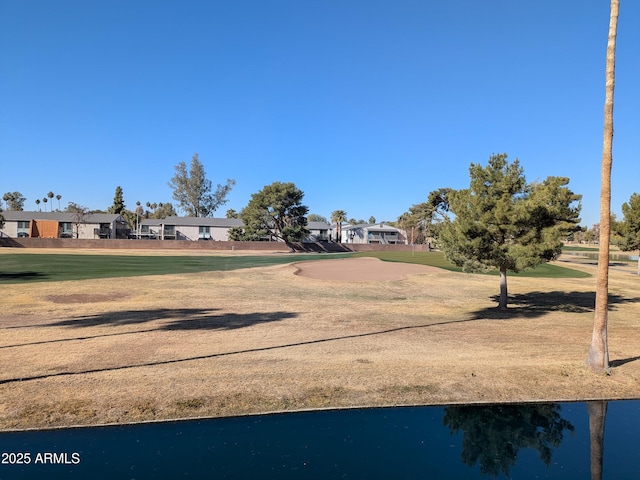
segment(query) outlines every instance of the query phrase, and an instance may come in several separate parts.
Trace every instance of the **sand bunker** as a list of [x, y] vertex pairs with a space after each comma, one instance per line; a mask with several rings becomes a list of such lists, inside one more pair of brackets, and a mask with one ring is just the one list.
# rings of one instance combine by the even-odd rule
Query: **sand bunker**
[[437, 268], [428, 266], [394, 262], [387, 262], [371, 257], [301, 262], [294, 265], [299, 269], [295, 273], [301, 276], [318, 279], [336, 281], [355, 282], [399, 280], [410, 274], [419, 274], [437, 271]]

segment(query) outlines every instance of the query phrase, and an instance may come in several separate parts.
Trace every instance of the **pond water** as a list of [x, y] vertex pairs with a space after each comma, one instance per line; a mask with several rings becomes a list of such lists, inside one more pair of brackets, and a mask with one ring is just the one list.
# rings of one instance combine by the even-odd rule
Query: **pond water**
[[70, 478], [115, 479], [176, 478], [379, 479], [472, 479], [476, 478], [553, 479], [640, 479], [640, 401], [609, 402], [528, 404], [517, 405], [419, 407], [339, 410], [103, 427], [0, 433], [0, 479], [63, 479]]
[[[609, 256], [610, 260], [630, 261], [630, 262], [634, 261], [638, 261], [638, 255], [627, 254], [615, 253], [610, 253]], [[596, 252], [569, 251], [568, 254], [570, 255], [584, 257], [597, 260], [598, 258], [598, 253]]]

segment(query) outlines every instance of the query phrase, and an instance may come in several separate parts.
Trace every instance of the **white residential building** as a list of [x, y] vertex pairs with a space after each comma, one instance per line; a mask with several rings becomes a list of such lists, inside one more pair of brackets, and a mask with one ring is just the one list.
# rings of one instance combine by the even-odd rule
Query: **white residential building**
[[[381, 223], [376, 224], [368, 224], [346, 225], [342, 226], [342, 243], [349, 244], [407, 244], [406, 234], [403, 230]], [[335, 224], [332, 228], [332, 238], [337, 238], [337, 234]]]
[[5, 220], [4, 226], [0, 231], [0, 235], [12, 238], [74, 238], [87, 239], [110, 238], [127, 238], [128, 230], [127, 224], [121, 215], [115, 214], [54, 212], [18, 211], [3, 211], [2, 214]]

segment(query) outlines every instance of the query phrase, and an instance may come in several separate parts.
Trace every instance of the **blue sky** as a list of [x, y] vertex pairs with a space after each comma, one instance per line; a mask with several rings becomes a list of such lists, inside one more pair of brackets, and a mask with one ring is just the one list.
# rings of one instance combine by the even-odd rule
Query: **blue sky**
[[[393, 220], [439, 187], [466, 188], [470, 162], [485, 164], [491, 153], [508, 153], [510, 159], [519, 158], [529, 182], [553, 175], [570, 177], [572, 191], [583, 195], [582, 224], [598, 223], [604, 92], [604, 68], [609, 15], [608, 0], [447, 0], [205, 0], [138, 0], [70, 1], [0, 0], [0, 193], [17, 190], [27, 197], [26, 209], [36, 209], [34, 201], [50, 191], [62, 195], [62, 208], [70, 201], [100, 210], [111, 206], [116, 186], [122, 186], [127, 207], [133, 209], [136, 202], [173, 202], [168, 184], [176, 164], [198, 153], [213, 184], [232, 178], [238, 183], [216, 216], [223, 216], [227, 208], [242, 209], [253, 194], [274, 181], [294, 182], [304, 193], [310, 212], [327, 216], [338, 208], [357, 219]], [[622, 0], [618, 36], [612, 209], [619, 213], [621, 204], [639, 190], [637, 169], [640, 158], [640, 2]]]

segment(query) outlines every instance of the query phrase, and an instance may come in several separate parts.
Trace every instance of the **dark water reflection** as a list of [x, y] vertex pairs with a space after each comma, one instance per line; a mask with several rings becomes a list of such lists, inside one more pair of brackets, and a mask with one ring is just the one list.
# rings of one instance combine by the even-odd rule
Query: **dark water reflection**
[[[586, 405], [582, 403], [396, 408], [328, 411], [124, 426], [7, 433], [0, 434], [0, 447], [5, 463], [0, 464], [0, 479], [27, 478], [83, 478], [106, 479], [185, 478], [294, 478], [409, 479], [532, 478], [566, 479], [587, 478], [640, 479], [640, 401], [621, 401]], [[11, 464], [19, 453], [29, 454], [30, 464]]]
[[552, 460], [552, 451], [560, 446], [564, 436], [564, 430], [574, 433], [574, 426], [560, 415], [561, 406], [557, 404], [532, 404], [528, 405], [514, 405], [480, 406], [473, 407], [455, 406], [445, 408], [443, 423], [448, 426], [451, 433], [462, 433], [461, 460], [471, 467], [478, 465], [481, 474], [496, 476], [500, 473], [509, 476], [511, 468], [515, 466], [520, 450], [529, 448], [535, 451], [543, 463], [548, 467]]

